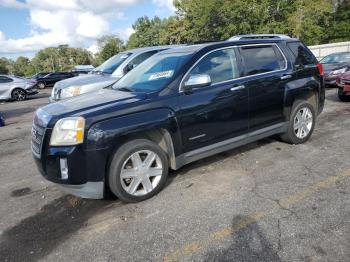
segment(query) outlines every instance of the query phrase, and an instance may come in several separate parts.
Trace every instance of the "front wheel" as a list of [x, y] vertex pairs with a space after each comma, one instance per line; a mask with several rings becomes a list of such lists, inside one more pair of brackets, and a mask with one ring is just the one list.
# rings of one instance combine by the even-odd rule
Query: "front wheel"
[[25, 100], [27, 96], [26, 91], [20, 88], [15, 88], [17, 89], [13, 90], [11, 95], [13, 100], [17, 101], [21, 101]]
[[292, 109], [287, 132], [281, 135], [282, 140], [288, 143], [293, 144], [298, 144], [305, 143], [309, 139], [313, 132], [315, 124], [316, 116], [314, 108], [309, 102], [305, 101], [296, 102]]
[[136, 139], [125, 144], [118, 149], [113, 156], [108, 173], [108, 184], [111, 191], [121, 200], [127, 202], [137, 202], [145, 200], [155, 195], [164, 187], [168, 173], [168, 161], [165, 152], [156, 144], [148, 140], [142, 139]]

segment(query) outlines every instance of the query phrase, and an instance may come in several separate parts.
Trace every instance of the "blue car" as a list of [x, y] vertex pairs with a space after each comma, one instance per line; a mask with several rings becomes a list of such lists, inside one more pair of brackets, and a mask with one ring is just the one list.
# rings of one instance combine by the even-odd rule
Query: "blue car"
[[0, 127], [5, 126], [5, 121], [2, 115], [0, 113]]

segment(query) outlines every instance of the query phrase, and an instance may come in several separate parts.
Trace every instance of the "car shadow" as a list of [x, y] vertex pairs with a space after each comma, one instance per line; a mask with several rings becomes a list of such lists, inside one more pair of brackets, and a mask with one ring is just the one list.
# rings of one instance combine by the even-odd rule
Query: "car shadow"
[[266, 238], [263, 233], [259, 228], [258, 223], [252, 223], [235, 231], [238, 225], [245, 224], [245, 220], [246, 221], [250, 220], [250, 217], [239, 215], [233, 218], [232, 226], [233, 234], [231, 235], [230, 246], [224, 249], [218, 249], [207, 252], [203, 261], [211, 262], [216, 261], [220, 262], [237, 261], [251, 262], [262, 261], [277, 262], [281, 261], [279, 257], [273, 247]]
[[4, 231], [0, 237], [0, 255], [1, 261], [37, 261], [49, 254], [55, 248], [85, 225], [90, 217], [106, 208], [113, 201], [99, 200], [86, 200], [67, 195], [53, 201], [45, 206], [36, 214], [23, 220], [15, 226]]

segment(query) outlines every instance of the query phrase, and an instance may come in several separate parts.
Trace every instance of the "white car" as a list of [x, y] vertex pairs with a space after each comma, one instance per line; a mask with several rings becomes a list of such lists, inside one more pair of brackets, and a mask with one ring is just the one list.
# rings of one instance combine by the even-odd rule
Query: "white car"
[[0, 100], [11, 100], [22, 101], [26, 99], [28, 95], [33, 95], [38, 93], [36, 83], [37, 85], [36, 81], [33, 80], [20, 77], [4, 75], [0, 75]]

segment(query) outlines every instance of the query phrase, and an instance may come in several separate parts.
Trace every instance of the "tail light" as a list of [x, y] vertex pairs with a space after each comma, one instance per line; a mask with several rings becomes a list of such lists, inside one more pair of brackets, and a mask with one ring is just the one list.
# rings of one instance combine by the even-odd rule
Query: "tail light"
[[318, 63], [317, 66], [317, 68], [321, 76], [324, 76], [324, 69], [322, 64]]

